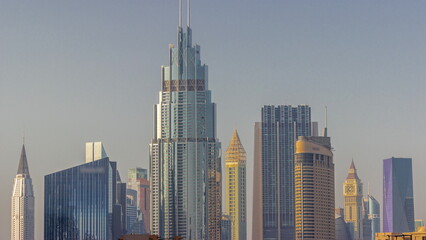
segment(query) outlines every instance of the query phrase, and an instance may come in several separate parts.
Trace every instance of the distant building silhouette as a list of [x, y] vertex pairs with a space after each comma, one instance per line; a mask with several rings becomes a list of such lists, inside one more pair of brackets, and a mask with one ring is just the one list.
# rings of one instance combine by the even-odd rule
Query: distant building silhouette
[[137, 209], [136, 221], [128, 228], [129, 233], [133, 233], [140, 234], [150, 233], [150, 184], [147, 169], [139, 168], [132, 168], [128, 170], [128, 175], [127, 188], [131, 189], [136, 191], [136, 198], [134, 199]]

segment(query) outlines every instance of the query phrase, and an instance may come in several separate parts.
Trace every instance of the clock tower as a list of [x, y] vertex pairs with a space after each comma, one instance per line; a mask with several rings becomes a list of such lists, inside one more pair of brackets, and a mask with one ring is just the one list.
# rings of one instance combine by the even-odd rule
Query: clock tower
[[345, 220], [348, 224], [352, 235], [354, 240], [362, 240], [362, 227], [363, 229], [362, 220], [362, 200], [363, 196], [362, 185], [361, 181], [358, 176], [353, 160], [348, 171], [348, 175], [343, 185], [344, 203], [344, 216]]

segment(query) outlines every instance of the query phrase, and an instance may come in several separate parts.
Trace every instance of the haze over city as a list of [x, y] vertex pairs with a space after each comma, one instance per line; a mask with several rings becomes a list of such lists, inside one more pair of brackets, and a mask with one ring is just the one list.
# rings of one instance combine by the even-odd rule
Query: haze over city
[[[212, 99], [217, 105], [217, 135], [222, 143], [222, 153], [226, 150], [234, 129], [238, 130], [241, 141], [247, 153], [247, 180], [248, 240], [251, 236], [252, 184], [257, 178], [252, 174], [253, 166], [254, 122], [259, 121], [262, 105], [307, 104], [312, 107], [312, 119], [324, 127], [324, 107], [328, 106], [328, 131], [334, 150], [336, 207], [343, 207], [342, 185], [353, 158], [365, 188], [382, 203], [382, 160], [393, 156], [413, 158], [415, 218], [426, 219], [426, 210], [420, 206], [426, 199], [426, 194], [421, 185], [426, 179], [422, 171], [426, 166], [423, 136], [426, 132], [426, 110], [422, 105], [426, 88], [426, 69], [424, 65], [426, 53], [426, 3], [419, 1], [354, 2], [320, 1], [219, 1], [193, 0], [192, 15], [193, 42], [201, 45], [202, 61], [209, 66], [209, 87], [212, 92]], [[69, 2], [47, 1], [22, 2], [3, 1], [0, 10], [0, 106], [0, 156], [3, 172], [0, 176], [0, 236], [10, 236], [10, 198], [24, 136], [28, 160], [36, 198], [36, 239], [43, 239], [43, 180], [45, 175], [84, 163], [85, 141], [102, 141], [111, 160], [117, 161], [120, 172], [125, 176], [128, 168], [138, 167], [149, 168], [149, 144], [153, 134], [153, 105], [158, 103], [158, 93], [161, 89], [160, 66], [168, 64], [168, 44], [175, 44], [178, 21], [177, 1], [164, 0], [126, 1], [78, 1]]]

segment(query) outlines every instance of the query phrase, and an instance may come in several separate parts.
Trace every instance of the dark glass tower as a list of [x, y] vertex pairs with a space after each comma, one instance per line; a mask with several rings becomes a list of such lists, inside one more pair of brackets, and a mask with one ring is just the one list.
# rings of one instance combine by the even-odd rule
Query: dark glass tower
[[295, 142], [298, 136], [311, 136], [311, 110], [309, 106], [305, 105], [301, 105], [294, 107], [287, 105], [275, 106], [271, 105], [262, 107], [261, 145], [262, 193], [262, 227], [263, 239], [295, 239], [295, 213], [294, 174], [294, 158]]
[[411, 232], [415, 231], [414, 226], [414, 209], [413, 188], [412, 165], [412, 158], [392, 158], [383, 160], [383, 232], [396, 232], [400, 233], [405, 232]]
[[117, 239], [123, 232], [117, 233], [113, 228], [121, 227], [121, 210], [116, 203], [117, 171], [115, 162], [112, 162], [107, 158], [88, 163], [51, 174], [45, 176], [44, 223], [44, 240], [71, 239], [80, 239], [113, 240]]

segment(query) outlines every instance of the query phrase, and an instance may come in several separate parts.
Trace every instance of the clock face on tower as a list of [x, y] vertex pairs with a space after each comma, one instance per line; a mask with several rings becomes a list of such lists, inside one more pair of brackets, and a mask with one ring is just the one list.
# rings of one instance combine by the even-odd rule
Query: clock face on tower
[[354, 193], [354, 189], [355, 190], [353, 185], [348, 185], [346, 186], [345, 187], [345, 193], [349, 194], [353, 194]]

